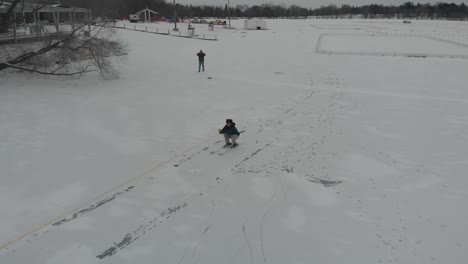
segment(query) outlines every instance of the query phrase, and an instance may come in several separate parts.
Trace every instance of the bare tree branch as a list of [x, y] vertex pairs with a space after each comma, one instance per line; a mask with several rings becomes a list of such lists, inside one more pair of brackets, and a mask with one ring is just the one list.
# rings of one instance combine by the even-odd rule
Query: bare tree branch
[[44, 75], [66, 76], [70, 76], [82, 74], [91, 72], [95, 72], [97, 70], [88, 70], [89, 66], [84, 69], [84, 70], [76, 72], [66, 73], [47, 72], [44, 72], [33, 69], [26, 68], [15, 65], [13, 65], [6, 63], [8, 66], [8, 67], [21, 70], [38, 73]]
[[76, 37], [74, 33], [78, 31], [80, 29], [86, 25], [81, 25], [83, 26], [78, 27], [63, 39], [59, 40], [54, 43], [51, 42], [50, 44], [44, 47], [37, 51], [33, 52], [29, 52], [22, 55], [12, 60], [2, 63], [0, 63], [0, 70], [2, 70], [8, 67], [12, 67], [9, 65], [14, 65], [30, 59], [34, 57], [45, 53], [58, 47], [59, 45]]
[[[73, 75], [95, 71], [99, 71], [102, 77], [110, 76], [114, 77], [116, 73], [109, 58], [118, 58], [125, 54], [122, 44], [117, 41], [110, 39], [103, 31], [104, 29], [111, 30], [105, 26], [94, 27], [90, 36], [84, 36], [86, 24], [82, 24], [63, 38], [45, 41], [41, 48], [24, 52], [15, 58], [0, 63], [0, 70], [10, 68], [42, 74], [53, 75]], [[71, 72], [72, 67], [76, 69]], [[85, 62], [86, 66], [81, 65]], [[88, 70], [94, 68], [92, 71]]]
[[[31, 43], [29, 44], [16, 44], [12, 45], [13, 54], [7, 52], [3, 54], [5, 61], [0, 62], [0, 71], [8, 68], [41, 74], [50, 75], [60, 75], [69, 76], [98, 71], [103, 77], [107, 76], [115, 76], [115, 71], [112, 64], [111, 58], [117, 59], [121, 56], [126, 54], [122, 45], [119, 41], [114, 40], [104, 30], [112, 31], [108, 28], [106, 24], [99, 26], [91, 26], [87, 24], [76, 25], [71, 32], [64, 34], [62, 33], [53, 35], [42, 42], [42, 46]], [[14, 23], [22, 18], [20, 17], [18, 7], [29, 13], [35, 13], [46, 6], [52, 0], [13, 0], [5, 17], [8, 21], [0, 25], [0, 29], [8, 23]], [[1, 4], [6, 0], [0, 0]], [[90, 26], [89, 30], [84, 27]], [[13, 17], [12, 14], [18, 14]], [[15, 53], [19, 54], [15, 57]], [[83, 34], [86, 32], [90, 34]]]

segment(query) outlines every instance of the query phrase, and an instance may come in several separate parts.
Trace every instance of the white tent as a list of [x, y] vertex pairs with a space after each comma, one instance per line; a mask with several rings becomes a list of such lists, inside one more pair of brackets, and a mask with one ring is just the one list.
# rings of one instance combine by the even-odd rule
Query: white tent
[[261, 19], [256, 18], [252, 18], [252, 19], [245, 20], [244, 24], [244, 28], [250, 30], [266, 30], [266, 21]]

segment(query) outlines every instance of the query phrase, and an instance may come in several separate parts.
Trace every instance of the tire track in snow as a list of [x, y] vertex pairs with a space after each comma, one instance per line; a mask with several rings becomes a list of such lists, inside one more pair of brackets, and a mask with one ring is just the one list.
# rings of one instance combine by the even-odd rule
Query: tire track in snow
[[52, 224], [52, 226], [59, 226], [63, 224], [71, 221], [77, 218], [106, 204], [112, 201], [116, 198], [120, 196], [122, 196], [132, 190], [135, 186], [131, 186], [129, 187], [123, 191], [115, 193], [115, 194], [110, 197], [97, 202], [84, 209], [81, 210], [73, 214], [69, 217], [64, 218]]
[[141, 225], [134, 230], [130, 232], [125, 234], [121, 240], [117, 242], [113, 242], [111, 246], [95, 257], [102, 260], [103, 259], [111, 256], [130, 245], [135, 241], [145, 234], [146, 232], [151, 230], [156, 227], [160, 224], [162, 224], [165, 219], [168, 219], [174, 215], [179, 212], [188, 205], [186, 201], [177, 206], [168, 208], [164, 211], [160, 213], [160, 215], [152, 219], [146, 223]]
[[[209, 224], [205, 229], [202, 234], [197, 244], [194, 248], [192, 252], [192, 259], [195, 255], [196, 251], [197, 251], [199, 246], [205, 235], [208, 231], [211, 228], [212, 224]], [[213, 200], [211, 201], [212, 207], [212, 208], [208, 218], [208, 220], [212, 219], [216, 206]], [[178, 263], [179, 264], [181, 264], [185, 258], [188, 252], [188, 251], [186, 251]]]
[[[81, 206], [70, 211], [63, 213], [59, 216], [51, 220], [46, 223], [34, 228], [29, 232], [0, 246], [0, 251], [12, 249], [14, 245], [21, 241], [32, 242], [31, 240], [25, 240], [31, 237], [38, 239], [39, 235], [49, 232], [50, 228], [61, 225], [76, 219], [83, 215], [103, 206], [109, 203], [119, 197], [127, 194], [131, 191], [135, 189], [136, 185], [141, 181], [151, 172], [167, 164], [177, 158], [187, 153], [219, 135], [217, 134], [205, 140], [204, 140], [174, 156], [165, 161], [153, 166], [145, 171], [133, 177], [110, 190], [84, 203], [85, 205], [93, 204], [89, 206]], [[118, 190], [124, 188], [126, 189], [123, 192]], [[71, 217], [66, 217], [71, 214]], [[133, 183], [134, 185], [128, 186]], [[84, 207], [86, 209], [80, 209]], [[93, 201], [100, 200], [97, 202]]]
[[245, 228], [246, 224], [247, 223], [244, 223], [243, 228], [243, 233], [248, 246], [249, 247], [250, 255], [251, 264], [254, 264], [253, 256], [252, 247], [251, 248], [250, 242], [247, 237]]

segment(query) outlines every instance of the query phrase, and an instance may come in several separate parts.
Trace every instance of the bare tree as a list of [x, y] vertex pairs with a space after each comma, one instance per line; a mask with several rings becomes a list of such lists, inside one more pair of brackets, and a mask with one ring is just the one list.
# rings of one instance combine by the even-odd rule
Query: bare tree
[[[117, 40], [113, 38], [113, 30], [104, 24], [91, 26], [88, 21], [78, 25], [70, 32], [65, 33], [61, 32], [51, 36], [40, 42], [34, 42], [8, 45], [4, 45], [0, 50], [0, 66], [0, 70], [11, 69], [48, 75], [80, 75], [89, 72], [96, 71], [106, 78], [110, 78], [116, 75], [111, 59], [117, 59], [125, 54], [125, 47]], [[39, 0], [35, 3], [41, 2], [43, 8], [45, 1]], [[24, 2], [24, 0], [15, 0], [16, 3]]]

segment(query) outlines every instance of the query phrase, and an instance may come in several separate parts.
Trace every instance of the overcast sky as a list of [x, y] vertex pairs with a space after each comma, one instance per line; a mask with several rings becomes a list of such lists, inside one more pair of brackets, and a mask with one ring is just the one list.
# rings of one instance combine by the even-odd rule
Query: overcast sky
[[[251, 6], [251, 5], [267, 3], [276, 4], [284, 4], [289, 5], [294, 4], [305, 7], [309, 8], [315, 8], [319, 7], [323, 5], [335, 4], [339, 6], [343, 4], [356, 5], [374, 4], [395, 5], [399, 5], [409, 0], [230, 0], [230, 5], [235, 6], [239, 4], [245, 4]], [[224, 6], [229, 0], [176, 0], [176, 3], [186, 4], [201, 5], [205, 4], [209, 5], [213, 5]], [[468, 5], [468, 0], [425, 0], [419, 1], [415, 0], [414, 3], [428, 3], [444, 2], [455, 3], [459, 4], [463, 2]], [[174, 0], [165, 0], [169, 2]]]

